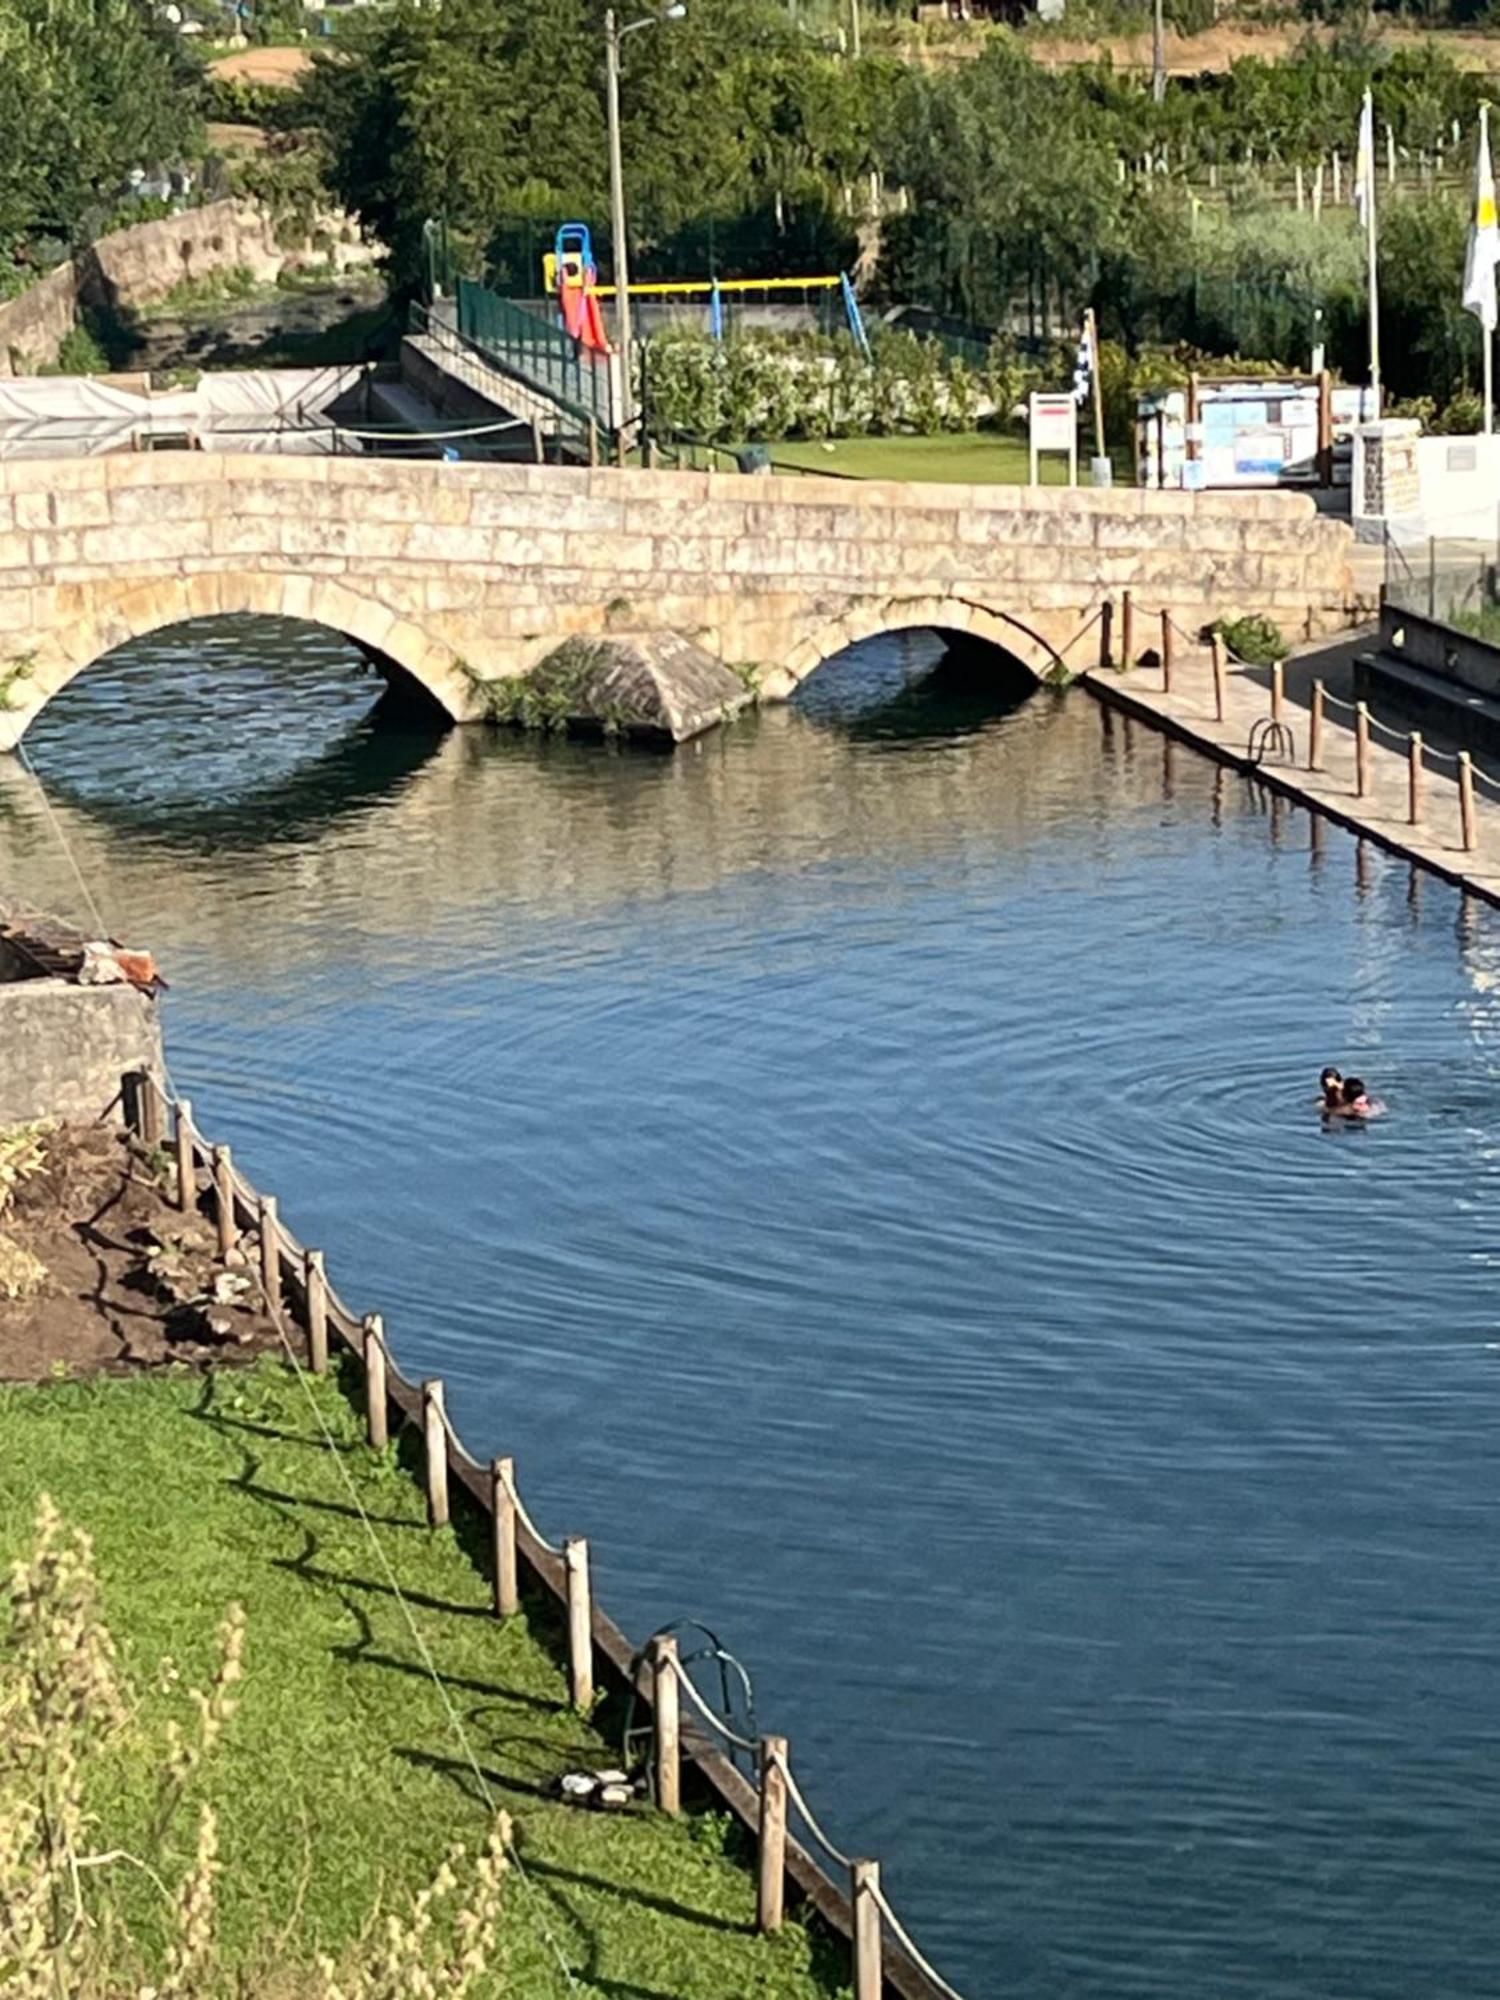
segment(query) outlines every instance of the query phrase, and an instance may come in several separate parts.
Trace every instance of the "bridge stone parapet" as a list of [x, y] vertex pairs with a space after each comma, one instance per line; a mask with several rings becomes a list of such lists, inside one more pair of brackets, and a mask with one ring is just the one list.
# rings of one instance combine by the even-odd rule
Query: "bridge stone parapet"
[[669, 630], [757, 678], [763, 698], [783, 698], [828, 655], [872, 634], [925, 625], [995, 642], [1038, 675], [1085, 666], [1091, 642], [1066, 650], [1101, 602], [1129, 586], [1144, 607], [1170, 609], [1183, 624], [1264, 612], [1297, 637], [1341, 628], [1357, 613], [1348, 528], [1319, 518], [1307, 498], [1278, 492], [1220, 495], [849, 482], [824, 478], [384, 460], [164, 453], [0, 464], [0, 749], [14, 744], [47, 700], [102, 653], [171, 622], [220, 613], [264, 613], [313, 620], [345, 633], [422, 688], [455, 720], [479, 719], [493, 708], [491, 683], [528, 672], [568, 637]]

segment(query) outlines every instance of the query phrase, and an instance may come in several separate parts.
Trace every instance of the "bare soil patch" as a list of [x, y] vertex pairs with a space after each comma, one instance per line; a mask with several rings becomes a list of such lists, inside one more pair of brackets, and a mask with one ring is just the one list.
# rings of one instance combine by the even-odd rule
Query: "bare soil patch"
[[[1237, 61], [1252, 56], [1267, 61], [1285, 60], [1303, 42], [1307, 24], [1261, 25], [1225, 22], [1192, 37], [1168, 32], [1165, 53], [1168, 73], [1182, 75], [1227, 71]], [[1029, 53], [1043, 66], [1066, 66], [1092, 62], [1106, 56], [1118, 70], [1149, 70], [1153, 59], [1150, 30], [1135, 35], [1089, 40], [1034, 34], [1024, 38]], [[1394, 48], [1432, 45], [1439, 48], [1461, 68], [1476, 71], [1500, 70], [1500, 37], [1453, 29], [1435, 33], [1414, 28], [1381, 26], [1380, 41]], [[969, 53], [977, 53], [981, 43], [976, 37]]]
[[208, 66], [212, 74], [229, 79], [240, 79], [251, 83], [293, 87], [312, 65], [312, 52], [300, 46], [265, 46], [245, 49], [217, 59]]
[[214, 1229], [200, 1214], [182, 1214], [167, 1198], [161, 1156], [150, 1156], [117, 1128], [61, 1126], [43, 1133], [41, 1167], [18, 1182], [0, 1225], [10, 1247], [43, 1267], [36, 1289], [27, 1297], [0, 1299], [0, 1380], [36, 1381], [51, 1377], [128, 1372], [184, 1362], [198, 1366], [251, 1357], [281, 1344], [275, 1325], [263, 1310], [251, 1266], [227, 1269], [218, 1260]]

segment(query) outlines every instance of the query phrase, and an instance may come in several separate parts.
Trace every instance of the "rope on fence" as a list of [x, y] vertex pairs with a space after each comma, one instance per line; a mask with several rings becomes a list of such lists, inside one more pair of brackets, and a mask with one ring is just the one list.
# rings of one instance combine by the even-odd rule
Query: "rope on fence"
[[675, 1655], [670, 1655], [669, 1659], [673, 1672], [702, 1717], [721, 1737], [735, 1748], [755, 1755], [759, 1748], [757, 1744], [739, 1735], [725, 1724], [709, 1707]]
[[507, 1495], [516, 1510], [517, 1517], [535, 1543], [559, 1560], [566, 1560], [566, 1551], [543, 1535], [536, 1525], [522, 1501], [512, 1475], [503, 1474], [503, 1481]]
[[833, 1844], [811, 1811], [792, 1773], [788, 1759], [778, 1752], [775, 1760], [786, 1784], [788, 1795], [806, 1826], [816, 1840], [837, 1865], [846, 1869], [852, 1868], [854, 1862]]
[[962, 1996], [941, 1976], [914, 1943], [895, 1913], [878, 1882], [869, 1885], [869, 1892], [881, 1911], [893, 1934], [916, 1966], [941, 1994], [948, 1996], [948, 2000], [964, 2000]]
[[444, 1403], [439, 1405], [439, 1412], [444, 1430], [450, 1445], [461, 1461], [477, 1472], [488, 1475], [489, 1465], [475, 1457], [466, 1447], [454, 1426]]

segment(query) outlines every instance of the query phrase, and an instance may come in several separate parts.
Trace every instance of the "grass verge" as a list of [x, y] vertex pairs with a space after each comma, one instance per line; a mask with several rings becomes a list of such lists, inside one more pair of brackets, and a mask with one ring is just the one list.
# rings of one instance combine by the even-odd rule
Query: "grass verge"
[[[1029, 476], [1028, 446], [1025, 439], [1001, 433], [980, 432], [927, 436], [870, 436], [827, 441], [799, 440], [770, 446], [773, 462], [859, 478], [963, 483], [1026, 484]], [[1067, 484], [1067, 461], [1057, 454], [1045, 454], [1040, 461], [1041, 484], [1050, 486]], [[1127, 453], [1114, 453], [1114, 476], [1117, 484], [1134, 484]], [[1088, 483], [1088, 447], [1080, 441], [1080, 481]]]
[[[211, 1673], [217, 1623], [232, 1600], [247, 1613], [246, 1669], [239, 1708], [200, 1788], [219, 1810], [222, 1846], [220, 1951], [235, 1992], [289, 1992], [285, 1971], [360, 1936], [377, 1901], [392, 1909], [428, 1879], [454, 1838], [477, 1848], [489, 1824], [475, 1776], [386, 1573], [387, 1561], [445, 1683], [494, 1799], [513, 1813], [523, 1870], [508, 1881], [494, 1994], [536, 2000], [569, 1993], [559, 1949], [580, 1990], [639, 2000], [825, 2000], [843, 1986], [843, 1968], [826, 1941], [794, 1923], [773, 1940], [753, 1934], [754, 1886], [735, 1831], [719, 1818], [589, 1814], [551, 1802], [541, 1790], [563, 1768], [612, 1762], [617, 1753], [567, 1708], [555, 1617], [540, 1601], [502, 1627], [490, 1617], [488, 1588], [460, 1533], [426, 1528], [420, 1493], [395, 1451], [369, 1452], [346, 1397], [332, 1381], [310, 1385], [336, 1448], [331, 1451], [301, 1383], [277, 1360], [246, 1370], [0, 1388], [0, 1563], [27, 1552], [40, 1493], [94, 1538], [105, 1611], [127, 1667], [144, 1676], [170, 1655], [187, 1685]], [[138, 1839], [151, 1774], [105, 1757], [91, 1775], [90, 1805], [114, 1845]], [[158, 1946], [162, 1911], [148, 1882], [126, 1870], [116, 1881], [117, 1903], [149, 1959]], [[383, 1561], [349, 1497], [343, 1466], [375, 1530]]]

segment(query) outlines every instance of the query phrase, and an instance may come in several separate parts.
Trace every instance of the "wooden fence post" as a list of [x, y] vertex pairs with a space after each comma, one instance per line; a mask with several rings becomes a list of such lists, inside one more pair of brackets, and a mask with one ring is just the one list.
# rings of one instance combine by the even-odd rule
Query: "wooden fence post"
[[541, 420], [537, 417], [533, 417], [531, 425], [534, 463], [540, 464], [544, 462], [545, 453], [543, 432]]
[[1161, 643], [1160, 647], [1162, 674], [1162, 692], [1169, 695], [1172, 691], [1174, 629], [1169, 612], [1163, 609], [1160, 615], [1161, 629]]
[[1472, 763], [1470, 752], [1460, 751], [1457, 755], [1459, 796], [1462, 844], [1465, 852], [1472, 852], [1476, 844], [1475, 812]]
[[1270, 670], [1270, 686], [1271, 718], [1273, 722], [1280, 723], [1283, 715], [1284, 691], [1284, 662], [1277, 660], [1272, 662]]
[[855, 2000], [882, 2000], [883, 1978], [882, 1957], [881, 1911], [873, 1893], [879, 1887], [879, 1864], [869, 1860], [855, 1860], [851, 1866], [852, 1897], [854, 1920], [854, 1974]]
[[363, 1357], [365, 1374], [367, 1437], [371, 1448], [383, 1450], [388, 1442], [387, 1374], [382, 1317], [377, 1314], [367, 1315], [364, 1321]]
[[281, 1279], [280, 1246], [276, 1197], [264, 1194], [259, 1200], [259, 1219], [261, 1282], [268, 1308], [274, 1315], [281, 1309]]
[[177, 1183], [177, 1205], [182, 1212], [191, 1213], [196, 1206], [197, 1195], [191, 1100], [182, 1097], [177, 1104], [175, 1139]]
[[445, 1394], [442, 1379], [432, 1378], [422, 1382], [422, 1402], [428, 1523], [430, 1527], [445, 1526], [449, 1520], [448, 1443], [445, 1420]]
[[1322, 679], [1315, 679], [1312, 686], [1308, 746], [1308, 770], [1319, 770], [1321, 766], [1325, 689]]
[[1112, 599], [1106, 598], [1101, 606], [1099, 664], [1101, 669], [1110, 669], [1113, 665], [1113, 639], [1114, 605]]
[[652, 1695], [655, 1720], [655, 1790], [658, 1809], [675, 1816], [681, 1809], [680, 1759], [680, 1691], [678, 1679], [678, 1640], [670, 1634], [657, 1634], [651, 1644]]
[[1410, 826], [1419, 826], [1423, 819], [1424, 795], [1423, 739], [1420, 732], [1414, 732], [1409, 736], [1408, 759], [1408, 817]]
[[1211, 652], [1216, 722], [1224, 723], [1226, 710], [1226, 664], [1224, 642], [1221, 634], [1216, 629], [1211, 636]]
[[784, 1916], [785, 1854], [787, 1823], [787, 1791], [784, 1767], [789, 1753], [786, 1737], [768, 1736], [761, 1738], [759, 1764], [760, 1790], [757, 1926], [766, 1935], [780, 1929]]
[[162, 1125], [160, 1093], [154, 1076], [149, 1068], [143, 1066], [128, 1073], [126, 1080], [127, 1090], [127, 1118], [132, 1130], [143, 1146], [152, 1151], [160, 1145]]
[[1369, 786], [1369, 767], [1370, 737], [1368, 704], [1360, 700], [1356, 705], [1356, 796], [1362, 798], [1367, 794]]
[[569, 1645], [570, 1697], [574, 1710], [587, 1713], [593, 1704], [592, 1623], [588, 1544], [586, 1538], [572, 1537], [565, 1540], [564, 1547]]
[[491, 1461], [491, 1485], [493, 1540], [493, 1600], [495, 1615], [503, 1619], [512, 1616], [519, 1610], [516, 1534], [517, 1526], [516, 1507], [513, 1495], [514, 1461], [507, 1456]]
[[310, 1367], [315, 1374], [325, 1374], [328, 1366], [327, 1311], [328, 1295], [324, 1255], [320, 1250], [308, 1249], [305, 1256], [304, 1279], [307, 1336]]
[[1132, 592], [1126, 588], [1122, 591], [1121, 608], [1121, 671], [1129, 671], [1134, 664], [1133, 605]]
[[599, 434], [597, 420], [590, 418], [588, 428], [589, 462], [590, 468], [596, 468], [600, 465]]
[[225, 1260], [234, 1248], [238, 1238], [232, 1157], [231, 1147], [226, 1143], [213, 1147], [214, 1206], [218, 1255]]

